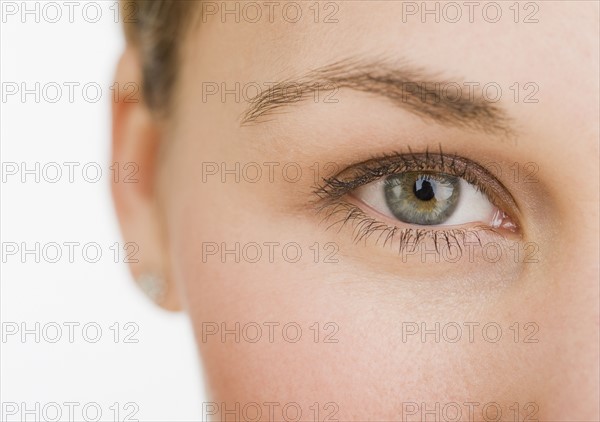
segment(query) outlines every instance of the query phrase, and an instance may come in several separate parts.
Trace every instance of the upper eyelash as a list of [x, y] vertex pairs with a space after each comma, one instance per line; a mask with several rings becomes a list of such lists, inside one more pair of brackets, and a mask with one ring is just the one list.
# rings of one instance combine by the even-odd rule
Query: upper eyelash
[[516, 220], [519, 213], [518, 207], [514, 199], [502, 184], [486, 169], [473, 161], [464, 158], [456, 154], [448, 155], [442, 152], [441, 146], [439, 152], [431, 153], [427, 150], [423, 153], [414, 153], [409, 147], [409, 153], [396, 153], [383, 155], [350, 166], [336, 175], [329, 178], [324, 178], [322, 184], [316, 187], [314, 192], [322, 203], [331, 203], [357, 188], [361, 186], [384, 177], [410, 171], [436, 171], [462, 178], [484, 194], [492, 202]]

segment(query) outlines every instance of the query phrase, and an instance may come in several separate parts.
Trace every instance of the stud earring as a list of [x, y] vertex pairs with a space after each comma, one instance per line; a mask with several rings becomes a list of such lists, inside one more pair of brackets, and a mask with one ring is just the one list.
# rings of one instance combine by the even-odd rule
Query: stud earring
[[145, 272], [138, 277], [136, 281], [138, 285], [145, 294], [154, 302], [160, 305], [164, 300], [166, 296], [167, 284], [164, 278], [154, 273], [150, 272]]

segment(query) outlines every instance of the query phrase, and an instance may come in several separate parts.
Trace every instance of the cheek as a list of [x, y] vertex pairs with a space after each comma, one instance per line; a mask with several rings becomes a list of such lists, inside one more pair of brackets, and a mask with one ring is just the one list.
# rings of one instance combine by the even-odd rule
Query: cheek
[[[277, 217], [270, 207], [237, 194], [232, 186], [197, 184], [194, 192], [175, 199], [180, 214], [171, 220], [173, 270], [184, 291], [214, 402], [241, 403], [282, 403], [298, 403], [307, 420], [313, 420], [316, 402], [323, 418], [328, 415], [341, 420], [397, 420], [400, 414], [408, 419], [440, 404], [440, 413], [458, 403], [466, 416], [469, 402], [499, 403], [505, 413], [515, 401], [522, 407], [527, 403], [537, 401], [536, 386], [522, 382], [510, 388], [516, 367], [521, 375], [537, 371], [541, 364], [528, 358], [522, 344], [512, 342], [511, 321], [476, 312], [477, 301], [431, 303], [431, 292], [389, 290], [383, 276], [342, 261], [335, 263], [315, 262], [313, 244], [328, 241], [317, 227], [302, 219]], [[504, 338], [499, 345], [484, 339], [480, 326], [491, 321], [501, 326]], [[296, 252], [283, 253], [283, 246], [292, 242], [300, 245], [302, 259], [295, 263]], [[444, 339], [455, 339], [450, 323], [456, 321], [461, 327], [461, 340], [454, 343]], [[479, 321], [471, 343], [465, 321]], [[279, 244], [270, 253], [266, 243]], [[423, 339], [421, 329], [434, 331]], [[436, 324], [442, 322], [437, 334], [442, 340], [436, 341]], [[257, 249], [263, 256], [253, 263]], [[498, 309], [509, 305], [506, 301], [497, 305]], [[535, 344], [529, 351], [538, 354]]]

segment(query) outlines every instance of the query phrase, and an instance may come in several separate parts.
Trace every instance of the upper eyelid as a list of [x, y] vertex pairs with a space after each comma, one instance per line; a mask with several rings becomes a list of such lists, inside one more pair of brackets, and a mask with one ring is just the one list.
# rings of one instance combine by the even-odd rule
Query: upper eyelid
[[518, 205], [506, 187], [490, 172], [482, 166], [475, 162], [457, 155], [447, 155], [441, 152], [432, 153], [427, 151], [423, 153], [396, 153], [357, 163], [349, 166], [334, 176], [324, 180], [324, 184], [315, 192], [323, 198], [336, 199], [356, 188], [389, 175], [409, 171], [436, 171], [448, 173], [462, 178], [475, 186], [485, 194], [494, 204], [502, 209], [515, 219], [519, 221], [520, 211]]

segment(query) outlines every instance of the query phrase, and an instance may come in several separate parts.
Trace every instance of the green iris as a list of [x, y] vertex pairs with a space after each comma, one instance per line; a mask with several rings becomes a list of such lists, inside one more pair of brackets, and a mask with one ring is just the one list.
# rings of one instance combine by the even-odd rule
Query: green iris
[[442, 173], [412, 172], [404, 173], [390, 176], [385, 180], [384, 189], [387, 206], [395, 217], [407, 223], [423, 225], [432, 225], [441, 224], [451, 216], [457, 205], [460, 192], [460, 178]]

